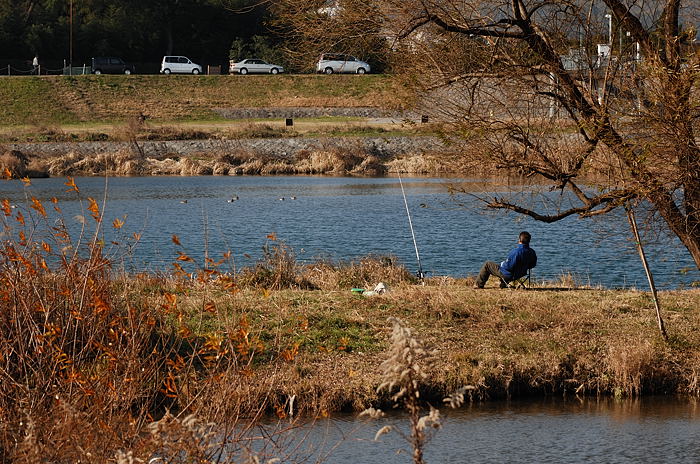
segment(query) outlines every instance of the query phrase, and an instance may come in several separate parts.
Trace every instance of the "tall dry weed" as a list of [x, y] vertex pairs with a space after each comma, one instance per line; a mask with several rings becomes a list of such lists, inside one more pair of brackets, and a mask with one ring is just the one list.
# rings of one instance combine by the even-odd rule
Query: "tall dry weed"
[[334, 262], [330, 260], [320, 260], [305, 266], [302, 274], [316, 287], [329, 290], [356, 288], [374, 288], [380, 281], [390, 286], [409, 283], [414, 283], [418, 280], [403, 266], [398, 262], [397, 258], [390, 256], [382, 256], [370, 255], [355, 260]]
[[[0, 220], [4, 233], [0, 249], [0, 442], [1, 462], [112, 462], [118, 454], [121, 461], [146, 462], [156, 454], [164, 457], [166, 462], [199, 462], [212, 454], [203, 444], [208, 438], [196, 424], [214, 422], [226, 432], [227, 444], [235, 440], [240, 429], [233, 424], [245, 423], [244, 417], [258, 417], [272, 407], [265, 399], [274, 397], [275, 385], [260, 383], [255, 371], [256, 358], [268, 349], [253, 333], [244, 317], [228, 320], [203, 291], [196, 320], [224, 318], [213, 325], [222, 329], [199, 332], [185, 296], [187, 289], [201, 285], [233, 296], [239, 291], [234, 279], [221, 269], [228, 260], [198, 262], [186, 254], [182, 245], [170, 276], [121, 276], [113, 273], [111, 257], [120, 250], [105, 247], [103, 228], [112, 227], [122, 243], [139, 240], [120, 230], [126, 229], [125, 219], [105, 220], [102, 206], [93, 198], [83, 198], [77, 185], [70, 177], [65, 184], [84, 208], [83, 215], [66, 219], [56, 198], [45, 203], [31, 195], [30, 182], [25, 180], [29, 202], [16, 208], [4, 199], [0, 204]], [[167, 416], [167, 410], [176, 418], [198, 412], [197, 419], [172, 421], [148, 428], [148, 424]], [[222, 397], [224, 391], [250, 392], [250, 398], [227, 396], [228, 406], [208, 399]], [[161, 442], [141, 440], [153, 427], [158, 429]], [[78, 230], [69, 224], [78, 218]]]
[[[428, 414], [421, 416], [422, 402], [420, 394], [421, 388], [427, 380], [437, 361], [438, 353], [413, 334], [413, 330], [398, 318], [391, 317], [387, 320], [392, 326], [389, 349], [384, 360], [380, 366], [381, 374], [381, 382], [376, 391], [391, 394], [391, 401], [397, 406], [403, 406], [409, 415], [409, 433], [405, 433], [398, 425], [387, 425], [378, 430], [375, 436], [375, 440], [387, 433], [396, 432], [409, 442], [412, 448], [412, 459], [414, 464], [424, 464], [424, 448], [434, 432], [441, 427], [441, 417], [438, 409], [428, 404]], [[458, 408], [464, 403], [466, 395], [476, 388], [469, 386], [463, 386], [442, 401], [453, 408]], [[383, 417], [383, 411], [370, 407], [359, 415], [377, 419]]]
[[[380, 369], [382, 373], [381, 382], [376, 391], [390, 393], [392, 401], [405, 407], [409, 415], [410, 427], [410, 434], [407, 438], [412, 447], [412, 456], [414, 464], [424, 464], [423, 454], [428, 430], [440, 427], [439, 411], [431, 406], [428, 416], [420, 416], [421, 408], [420, 389], [421, 383], [428, 378], [428, 373], [435, 362], [436, 353], [413, 335], [412, 330], [399, 319], [390, 317], [389, 321], [392, 325], [392, 332], [390, 338], [390, 346], [386, 359], [382, 362]], [[391, 425], [379, 430], [376, 437], [394, 430]], [[371, 413], [376, 417], [376, 411]]]
[[263, 246], [263, 256], [252, 268], [242, 270], [237, 277], [239, 285], [278, 290], [284, 288], [300, 288], [305, 289], [314, 288], [313, 284], [300, 273], [301, 267], [297, 262], [293, 249], [280, 240], [273, 234], [268, 236], [268, 240]]
[[652, 368], [655, 351], [653, 345], [647, 341], [635, 340], [627, 340], [622, 343], [610, 346], [606, 358], [608, 367], [612, 374], [614, 381], [613, 391], [620, 396], [628, 396], [632, 397], [639, 396], [643, 393], [644, 382], [650, 378], [653, 374], [653, 368]]
[[21, 152], [16, 150], [4, 150], [0, 156], [0, 171], [3, 175], [17, 178], [26, 176], [29, 160], [27, 156]]

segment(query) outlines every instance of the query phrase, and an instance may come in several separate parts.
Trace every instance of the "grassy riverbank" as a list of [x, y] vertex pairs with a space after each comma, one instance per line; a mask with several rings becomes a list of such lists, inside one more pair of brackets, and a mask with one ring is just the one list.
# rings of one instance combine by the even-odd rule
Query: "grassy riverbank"
[[[672, 340], [665, 344], [658, 334], [651, 299], [645, 292], [630, 290], [566, 289], [548, 282], [531, 291], [507, 291], [493, 288], [482, 291], [472, 289], [470, 280], [434, 279], [423, 285], [407, 282], [395, 283], [387, 294], [367, 298], [354, 294], [344, 285], [321, 290], [248, 290], [216, 302], [217, 308], [234, 308], [239, 317], [245, 316], [251, 333], [263, 343], [261, 365], [278, 359], [283, 350], [294, 350], [293, 360], [282, 357], [293, 369], [280, 385], [282, 398], [296, 394], [299, 408], [311, 411], [320, 406], [329, 411], [358, 410], [387, 401], [374, 393], [389, 331], [387, 317], [399, 317], [439, 353], [439, 361], [425, 385], [425, 396], [438, 404], [441, 398], [463, 385], [475, 385], [474, 398], [489, 399], [511, 396], [568, 394], [630, 396], [649, 394], [699, 394], [696, 377], [700, 369], [700, 338], [698, 334], [700, 291], [663, 292], [661, 298]], [[199, 310], [202, 294], [184, 292], [183, 297], [188, 302], [189, 328], [205, 338], [220, 322]], [[271, 347], [265, 341], [275, 341]]]
[[[449, 157], [437, 162], [435, 150], [410, 149], [412, 142], [393, 143], [388, 149], [379, 148], [370, 138], [433, 138], [437, 131], [432, 125], [402, 119], [410, 98], [393, 77], [381, 75], [359, 76], [350, 75], [212, 76], [50, 76], [0, 79], [0, 97], [9, 102], [0, 118], [0, 170], [16, 177], [96, 176], [329, 174], [336, 175], [382, 175], [390, 169], [390, 163], [399, 158], [417, 158], [402, 165], [416, 173], [436, 175], [460, 169]], [[284, 147], [264, 140], [292, 141]], [[164, 145], [153, 145], [163, 141], [187, 143]], [[289, 127], [286, 118], [293, 118]]]

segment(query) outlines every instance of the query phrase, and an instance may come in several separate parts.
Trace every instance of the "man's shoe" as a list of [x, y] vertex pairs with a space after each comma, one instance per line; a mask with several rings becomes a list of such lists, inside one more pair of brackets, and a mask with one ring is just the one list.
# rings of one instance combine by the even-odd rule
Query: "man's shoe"
[[482, 286], [477, 285], [479, 284], [474, 284], [473, 287], [475, 289], [481, 289], [485, 288]]

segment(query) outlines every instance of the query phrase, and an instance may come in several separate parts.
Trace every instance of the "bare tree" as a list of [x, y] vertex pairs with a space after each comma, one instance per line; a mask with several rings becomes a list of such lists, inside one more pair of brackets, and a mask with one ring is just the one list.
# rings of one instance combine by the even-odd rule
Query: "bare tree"
[[[453, 104], [441, 106], [461, 118], [455, 119], [478, 148], [473, 156], [479, 163], [547, 181], [552, 189], [569, 192], [565, 201], [544, 212], [505, 197], [489, 200], [489, 207], [509, 209], [549, 223], [572, 215], [589, 216], [605, 214], [632, 198], [646, 200], [687, 248], [700, 268], [700, 152], [695, 135], [698, 122], [697, 84], [700, 71], [697, 52], [691, 45], [696, 30], [680, 27], [681, 0], [650, 2], [612, 0], [594, 1], [555, 1], [499, 0], [474, 2], [395, 2], [391, 16], [404, 19], [396, 31], [397, 38], [410, 41], [423, 31], [432, 31], [448, 40], [456, 37], [471, 37], [489, 57], [481, 73], [458, 74], [454, 69], [442, 90]], [[604, 47], [593, 47], [603, 41]]]
[[321, 53], [328, 52], [352, 54], [364, 60], [369, 60], [374, 67], [378, 65], [383, 66], [386, 59], [386, 36], [382, 33], [383, 17], [379, 3], [373, 1], [357, 0], [269, 0], [274, 18], [271, 22], [277, 33], [285, 37], [285, 50], [288, 58], [299, 69], [310, 70]]
[[543, 189], [536, 203], [516, 194], [485, 199], [489, 207], [510, 210], [550, 223], [575, 215], [587, 217], [605, 214], [632, 200], [643, 202], [681, 240], [700, 269], [700, 150], [696, 138], [699, 116], [700, 55], [695, 41], [699, 5], [689, 0], [376, 0], [373, 7], [382, 12], [379, 34], [391, 42], [398, 71], [403, 73], [424, 107], [430, 107], [447, 124], [445, 134], [473, 164], [487, 171], [497, 170], [522, 176]]

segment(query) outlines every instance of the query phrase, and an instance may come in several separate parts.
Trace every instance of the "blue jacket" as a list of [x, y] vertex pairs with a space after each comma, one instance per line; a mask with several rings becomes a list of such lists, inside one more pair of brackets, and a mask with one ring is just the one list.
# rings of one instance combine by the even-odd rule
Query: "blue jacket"
[[535, 251], [525, 244], [520, 244], [511, 251], [505, 261], [500, 263], [500, 271], [507, 280], [511, 280], [518, 279], [526, 275], [528, 270], [535, 267], [537, 262], [537, 257]]

